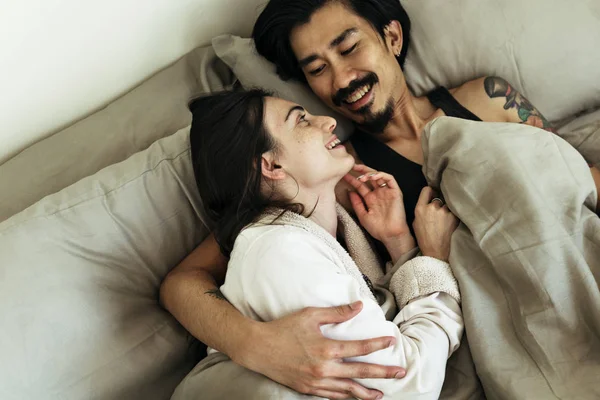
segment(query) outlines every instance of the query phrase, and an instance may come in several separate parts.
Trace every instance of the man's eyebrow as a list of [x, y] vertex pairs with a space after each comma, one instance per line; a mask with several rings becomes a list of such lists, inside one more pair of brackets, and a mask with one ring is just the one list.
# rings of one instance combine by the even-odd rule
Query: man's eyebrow
[[340, 44], [351, 34], [357, 32], [357, 28], [349, 28], [343, 32], [336, 38], [331, 42], [329, 47], [330, 49], [336, 47]]
[[294, 111], [300, 111], [305, 112], [305, 109], [303, 107], [296, 105], [297, 106], [293, 106], [289, 111], [287, 116], [285, 120], [287, 122], [289, 118]]
[[314, 61], [318, 58], [316, 55], [311, 55], [309, 56], [304, 58], [298, 62], [299, 66], [301, 69], [305, 67]]
[[[344, 41], [349, 35], [354, 33], [358, 31], [357, 28], [349, 28], [343, 32], [330, 43], [329, 47], [330, 49], [336, 47]], [[299, 60], [298, 64], [300, 68], [303, 68], [314, 61], [319, 57], [313, 54]]]

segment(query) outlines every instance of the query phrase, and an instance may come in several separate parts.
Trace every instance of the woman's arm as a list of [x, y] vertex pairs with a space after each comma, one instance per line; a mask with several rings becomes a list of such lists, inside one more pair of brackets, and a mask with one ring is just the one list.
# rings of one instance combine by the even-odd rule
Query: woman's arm
[[[354, 318], [342, 324], [326, 325], [321, 328], [326, 337], [338, 340], [358, 340], [385, 335], [396, 337], [394, 346], [366, 356], [356, 357], [346, 357], [346, 361], [394, 365], [406, 368], [407, 374], [405, 378], [396, 380], [369, 379], [357, 379], [361, 384], [381, 390], [388, 396], [398, 392], [405, 394], [427, 394], [436, 399], [442, 387], [447, 359], [458, 346], [463, 329], [462, 319], [458, 303], [450, 296], [442, 293], [428, 292], [425, 287], [415, 291], [413, 299], [398, 315], [394, 322], [386, 321], [384, 313], [375, 301], [361, 294], [359, 282], [331, 261], [327, 248], [315, 238], [304, 235], [287, 235], [278, 231], [261, 237], [243, 257], [245, 264], [232, 271], [222, 289], [224, 294], [234, 303], [250, 309], [264, 320], [278, 318], [308, 306], [317, 307], [335, 306], [359, 300], [364, 304], [363, 310]], [[433, 272], [443, 280], [448, 279], [451, 285], [457, 286], [445, 262], [440, 262], [444, 268]], [[412, 260], [403, 267], [412, 270]]]
[[388, 367], [376, 365], [341, 363], [341, 358], [370, 353], [390, 346], [391, 337], [384, 337], [365, 341], [339, 342], [326, 339], [318, 328], [322, 325], [343, 322], [355, 316], [361, 310], [361, 305], [354, 305], [354, 310], [348, 305], [323, 309], [308, 309], [269, 323], [260, 323], [245, 317], [223, 298], [217, 287], [223, 282], [228, 261], [223, 257], [212, 234], [166, 277], [160, 288], [160, 302], [191, 334], [204, 343], [230, 356], [237, 363], [302, 393], [318, 394], [324, 390], [335, 395], [331, 398], [346, 398], [353, 396], [365, 399], [374, 399], [381, 393], [366, 389], [357, 383], [346, 378], [365, 376], [376, 378], [391, 378], [403, 370], [397, 367]]

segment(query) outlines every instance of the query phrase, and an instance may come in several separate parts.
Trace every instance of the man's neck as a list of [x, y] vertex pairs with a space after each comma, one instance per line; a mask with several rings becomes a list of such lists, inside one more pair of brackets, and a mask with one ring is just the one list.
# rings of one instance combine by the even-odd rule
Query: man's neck
[[394, 111], [392, 119], [382, 133], [374, 135], [379, 140], [385, 143], [396, 141], [410, 141], [419, 140], [422, 132], [425, 126], [435, 115], [436, 108], [431, 105], [426, 96], [418, 97], [413, 96], [404, 79], [400, 85], [398, 92], [394, 97], [395, 99]]

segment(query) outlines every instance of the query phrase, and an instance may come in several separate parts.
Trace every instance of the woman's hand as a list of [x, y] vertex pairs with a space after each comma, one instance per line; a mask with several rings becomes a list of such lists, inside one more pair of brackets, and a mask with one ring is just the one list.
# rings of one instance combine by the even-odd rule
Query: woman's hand
[[450, 212], [441, 199], [435, 197], [435, 193], [431, 187], [426, 187], [422, 190], [415, 209], [415, 219], [413, 226], [419, 247], [423, 255], [435, 258], [447, 262], [449, 258], [452, 233], [455, 231], [459, 223], [458, 219]]
[[384, 243], [394, 262], [402, 254], [414, 248], [415, 244], [407, 224], [403, 201], [403, 195], [394, 178], [389, 174], [376, 171], [364, 165], [355, 165], [353, 170], [361, 174], [358, 178], [348, 174], [343, 179], [354, 188], [357, 192], [349, 192], [349, 197], [355, 212], [361, 224], [372, 237]]
[[385, 337], [356, 341], [338, 341], [325, 338], [320, 331], [320, 325], [344, 322], [356, 316], [362, 308], [362, 303], [358, 302], [348, 306], [325, 308], [308, 308], [275, 321], [260, 323], [260, 327], [255, 335], [248, 335], [248, 342], [243, 348], [244, 358], [235, 361], [245, 367], [262, 374], [300, 393], [334, 399], [358, 398], [363, 399], [380, 399], [384, 395], [376, 390], [367, 389], [350, 378], [380, 378], [397, 379], [405, 376], [405, 370], [399, 367], [383, 366], [371, 364], [343, 362], [344, 358], [365, 355], [394, 345], [395, 337]]

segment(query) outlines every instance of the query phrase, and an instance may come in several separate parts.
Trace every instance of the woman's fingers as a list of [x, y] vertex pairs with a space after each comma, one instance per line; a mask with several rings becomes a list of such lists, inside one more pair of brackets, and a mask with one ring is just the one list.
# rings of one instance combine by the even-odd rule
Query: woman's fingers
[[360, 195], [364, 198], [366, 196], [371, 192], [371, 190], [364, 182], [359, 179], [352, 176], [353, 175], [346, 174], [343, 179], [354, 188], [355, 188]]
[[443, 209], [441, 208], [447, 209], [443, 201], [443, 200], [438, 197], [435, 197], [431, 200], [430, 205], [431, 203], [434, 207], [438, 209]]
[[[376, 188], [381, 186], [377, 184], [380, 180], [382, 184], [385, 183], [384, 187], [387, 186], [393, 189], [401, 190], [400, 189], [395, 179], [392, 175], [379, 171], [377, 171], [370, 169], [370, 171], [366, 171], [355, 179], [364, 182], [371, 182], [375, 185], [375, 189]], [[357, 172], [362, 172], [361, 170]]]
[[379, 172], [371, 173], [359, 176], [357, 179], [364, 182], [371, 181], [375, 186], [375, 188], [380, 187], [384, 184], [383, 187], [388, 187], [392, 189], [400, 190], [394, 178], [390, 175], [385, 173]]
[[431, 206], [436, 209], [440, 210], [443, 209], [449, 211], [445, 203], [438, 195], [431, 187], [427, 186], [428, 187], [423, 188], [417, 202], [417, 207]]
[[350, 201], [357, 217], [358, 217], [360, 221], [366, 213], [367, 215], [367, 210], [364, 204], [362, 199], [357, 193], [353, 192], [348, 193]]
[[354, 179], [352, 175], [348, 174], [344, 177], [344, 180], [357, 189], [358, 193], [365, 197], [368, 193], [372, 191], [366, 183], [369, 182], [376, 191], [379, 188], [385, 188], [385, 187], [401, 191], [395, 179], [392, 175], [379, 171], [373, 169], [364, 165], [358, 164], [353, 167], [353, 170], [361, 174]]
[[424, 206], [428, 205], [432, 201], [435, 196], [435, 193], [431, 187], [427, 186], [422, 189], [422, 190], [419, 197], [417, 202], [417, 206]]
[[353, 170], [361, 174], [372, 173], [370, 172], [375, 172], [377, 171], [363, 164], [355, 164], [353, 168]]

